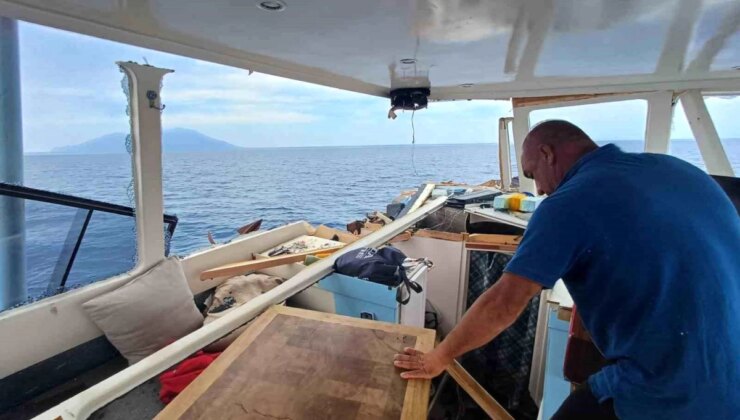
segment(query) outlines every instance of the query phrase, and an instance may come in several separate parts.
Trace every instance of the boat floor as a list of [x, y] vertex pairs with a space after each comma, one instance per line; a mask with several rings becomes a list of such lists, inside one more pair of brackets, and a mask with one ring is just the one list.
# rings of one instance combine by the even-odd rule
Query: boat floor
[[83, 373], [71, 380], [53, 388], [34, 398], [5, 412], [0, 414], [0, 420], [22, 419], [26, 419], [34, 417], [70, 398], [122, 370], [128, 366], [127, 361], [120, 355], [105, 363]]

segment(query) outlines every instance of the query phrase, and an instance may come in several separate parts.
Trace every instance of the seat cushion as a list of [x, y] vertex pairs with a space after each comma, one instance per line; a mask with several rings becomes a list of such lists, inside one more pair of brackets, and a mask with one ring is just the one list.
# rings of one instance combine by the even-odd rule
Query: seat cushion
[[104, 333], [108, 339], [131, 364], [135, 363], [202, 326], [204, 317], [198, 311], [189, 288], [179, 258], [169, 257], [123, 286], [84, 303], [83, 308], [91, 319]]
[[[255, 273], [244, 276], [236, 276], [227, 280], [216, 288], [212, 299], [206, 311], [206, 316], [204, 324], [208, 324], [226, 315], [245, 303], [283, 283], [284, 279], [278, 277]], [[211, 352], [220, 352], [224, 350], [246, 329], [247, 325], [245, 325], [230, 333], [230, 334], [204, 348], [204, 351]]]

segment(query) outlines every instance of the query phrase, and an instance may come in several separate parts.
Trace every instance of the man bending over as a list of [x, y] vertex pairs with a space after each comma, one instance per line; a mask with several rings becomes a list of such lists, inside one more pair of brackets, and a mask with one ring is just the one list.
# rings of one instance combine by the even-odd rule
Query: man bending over
[[431, 378], [439, 375], [453, 359], [488, 342], [513, 323], [532, 297], [562, 277], [596, 346], [613, 363], [603, 368], [567, 398], [553, 418], [579, 418], [720, 419], [740, 417], [740, 218], [729, 199], [712, 178], [693, 166], [669, 155], [624, 153], [616, 145], [597, 146], [581, 129], [565, 121], [547, 121], [534, 127], [524, 140], [522, 158], [523, 175], [535, 180], [539, 193], [548, 195], [531, 218], [523, 240], [499, 281], [482, 295], [440, 345], [426, 355], [409, 348], [395, 358], [395, 365], [406, 370], [402, 378]]

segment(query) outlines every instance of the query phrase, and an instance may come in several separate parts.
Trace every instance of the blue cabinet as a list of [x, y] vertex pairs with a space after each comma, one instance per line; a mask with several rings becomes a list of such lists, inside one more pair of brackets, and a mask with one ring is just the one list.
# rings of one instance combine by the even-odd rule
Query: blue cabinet
[[569, 322], [562, 320], [557, 317], [557, 306], [550, 306], [548, 310], [548, 323], [545, 366], [545, 371], [543, 391], [543, 397], [541, 405], [541, 409], [542, 419], [550, 419], [570, 393], [571, 383], [564, 378], [563, 369], [565, 357], [565, 351], [568, 337], [569, 327]]
[[313, 287], [301, 294], [306, 298], [313, 293], [311, 289], [320, 289], [323, 294], [322, 298], [316, 295], [313, 299], [304, 299], [304, 307], [316, 310], [321, 310], [347, 316], [370, 319], [419, 327], [424, 326], [426, 299], [426, 280], [427, 266], [421, 266], [410, 275], [410, 280], [415, 281], [424, 288], [421, 293], [412, 292], [409, 302], [403, 306], [396, 301], [397, 289], [365, 280], [336, 273], [330, 274], [321, 280]]
[[336, 273], [332, 273], [318, 282], [318, 287], [332, 293], [334, 297], [334, 306], [337, 314], [361, 318], [366, 318], [395, 323], [399, 321], [400, 312], [396, 300], [396, 289], [380, 284]]

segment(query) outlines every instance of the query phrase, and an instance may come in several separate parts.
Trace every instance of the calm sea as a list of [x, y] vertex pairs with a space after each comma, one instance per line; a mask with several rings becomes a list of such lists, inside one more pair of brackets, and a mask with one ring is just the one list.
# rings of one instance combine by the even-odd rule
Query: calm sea
[[[264, 219], [263, 228], [269, 228], [300, 220], [337, 227], [341, 227], [375, 209], [381, 209], [402, 190], [413, 188], [426, 181], [455, 181], [476, 184], [498, 177], [497, 144], [453, 145], [381, 146], [353, 147], [254, 149], [230, 152], [168, 154], [163, 157], [165, 212], [180, 217], [171, 245], [172, 254], [185, 255], [208, 246], [207, 233], [211, 232], [217, 241], [224, 242], [235, 236], [235, 229], [256, 219]], [[25, 162], [25, 185], [32, 187], [130, 206], [131, 161], [128, 155], [28, 155]], [[135, 255], [134, 224], [132, 218], [95, 212], [91, 220], [67, 284], [73, 287], [123, 272], [133, 267]], [[27, 278], [30, 297], [44, 294], [66, 240], [77, 238], [76, 232], [69, 234], [76, 211], [49, 204], [27, 203]], [[696, 144], [692, 141], [673, 141], [671, 153], [699, 166], [703, 166]], [[725, 146], [736, 173], [740, 173], [740, 140], [727, 140]], [[626, 151], [641, 151], [641, 142], [620, 141], [616, 143]]]

